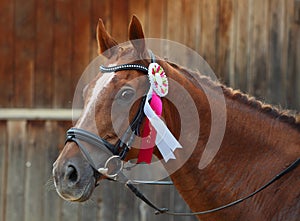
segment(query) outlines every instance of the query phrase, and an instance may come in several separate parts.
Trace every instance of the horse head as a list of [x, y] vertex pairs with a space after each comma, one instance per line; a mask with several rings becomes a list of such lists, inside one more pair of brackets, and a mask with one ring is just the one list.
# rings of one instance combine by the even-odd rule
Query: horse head
[[[109, 70], [103, 70], [83, 89], [84, 107], [82, 113], [73, 130], [69, 132], [70, 139], [67, 139], [65, 146], [53, 166], [53, 173], [54, 181], [57, 191], [62, 198], [71, 201], [84, 201], [88, 199], [99, 181], [108, 177], [99, 175], [98, 168], [103, 168], [113, 154], [120, 154], [126, 147], [119, 148], [122, 139], [121, 138], [128, 129], [128, 123], [136, 120], [142, 101], [149, 89], [149, 83], [147, 75], [137, 68], [139, 64], [142, 67], [148, 67], [151, 60], [144, 41], [144, 35], [141, 24], [137, 18], [133, 17], [129, 27], [129, 39], [132, 45], [125, 47], [121, 47], [107, 32], [101, 19], [99, 20], [97, 28], [97, 40], [99, 53], [107, 58], [105, 65]], [[88, 131], [91, 138], [94, 134], [100, 137], [96, 143], [106, 143], [100, 148], [96, 148], [89, 144], [83, 141], [73, 142], [71, 133], [81, 132]], [[138, 150], [133, 147], [127, 154], [123, 153], [125, 160], [137, 158]], [[131, 70], [124, 68], [115, 69], [110, 70], [109, 67], [118, 67], [119, 65], [133, 63], [137, 66]], [[139, 133], [139, 128], [136, 129], [135, 133]], [[129, 125], [130, 131], [134, 129]], [[81, 145], [86, 149], [82, 151]]]

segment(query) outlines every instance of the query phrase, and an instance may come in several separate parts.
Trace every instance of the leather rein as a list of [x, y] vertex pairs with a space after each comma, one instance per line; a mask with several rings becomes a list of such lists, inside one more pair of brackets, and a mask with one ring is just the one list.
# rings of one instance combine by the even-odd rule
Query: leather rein
[[[107, 174], [107, 166], [110, 161], [117, 158], [122, 163], [130, 149], [136, 135], [139, 136], [140, 126], [145, 116], [143, 109], [146, 99], [146, 94], [142, 98], [140, 105], [136, 114], [129, 126], [122, 136], [115, 145], [113, 145], [104, 139], [88, 131], [77, 128], [72, 128], [67, 131], [66, 143], [68, 142], [72, 142], [76, 143], [87, 161], [93, 169], [96, 180], [100, 177], [104, 176], [113, 181], [124, 182], [126, 185], [135, 195], [149, 206], [155, 210], [155, 214], [165, 214], [177, 216], [184, 216], [203, 215], [219, 211], [231, 207], [244, 201], [252, 197], [266, 188], [282, 177], [296, 168], [300, 163], [300, 158], [299, 158], [265, 184], [250, 194], [237, 200], [222, 206], [212, 209], [204, 211], [183, 213], [170, 211], [166, 208], [160, 208], [155, 205], [136, 188], [134, 184], [160, 184], [158, 185], [171, 184], [167, 181], [150, 182], [144, 181], [135, 181], [127, 178], [122, 171], [124, 167], [122, 167], [114, 174]], [[103, 168], [96, 168], [96, 167], [89, 153], [81, 142], [81, 140], [101, 149], [107, 150], [113, 155], [106, 162]], [[111, 67], [100, 66], [100, 71], [103, 73], [115, 72], [127, 70], [136, 70], [144, 73], [148, 73], [148, 68], [139, 64], [125, 64]], [[151, 60], [153, 61], [153, 56]]]

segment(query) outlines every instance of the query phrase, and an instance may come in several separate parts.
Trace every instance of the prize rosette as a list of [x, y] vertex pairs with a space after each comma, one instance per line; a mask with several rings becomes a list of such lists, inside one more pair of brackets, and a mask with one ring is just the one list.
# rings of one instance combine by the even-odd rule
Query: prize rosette
[[151, 87], [158, 96], [163, 97], [167, 95], [168, 91], [168, 80], [166, 75], [163, 69], [159, 64], [155, 63], [151, 63], [148, 68], [148, 75], [151, 86]]

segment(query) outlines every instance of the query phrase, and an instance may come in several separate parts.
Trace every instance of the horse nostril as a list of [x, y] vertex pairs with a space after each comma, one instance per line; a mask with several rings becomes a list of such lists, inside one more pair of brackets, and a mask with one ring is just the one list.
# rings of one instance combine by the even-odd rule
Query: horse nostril
[[66, 175], [66, 179], [72, 183], [73, 183], [73, 184], [77, 182], [79, 177], [76, 169], [73, 165], [69, 165], [67, 168]]

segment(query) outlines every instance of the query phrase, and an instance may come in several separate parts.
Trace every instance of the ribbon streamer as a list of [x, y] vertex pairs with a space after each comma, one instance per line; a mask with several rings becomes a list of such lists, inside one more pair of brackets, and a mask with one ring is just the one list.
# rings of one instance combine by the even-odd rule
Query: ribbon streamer
[[144, 112], [151, 124], [153, 126], [157, 133], [155, 143], [157, 146], [165, 161], [166, 163], [170, 159], [176, 159], [176, 158], [173, 152], [178, 148], [183, 148], [180, 144], [169, 130], [167, 126], [165, 124], [156, 114], [151, 107], [149, 103], [150, 98], [151, 100], [152, 94], [152, 89], [150, 89], [147, 95], [147, 97], [144, 108]]
[[[145, 121], [142, 138], [143, 137], [141, 144], [141, 147], [139, 151], [138, 159], [137, 163], [145, 163], [150, 164], [152, 159], [153, 152], [155, 144], [156, 135], [156, 131], [151, 124], [148, 118], [146, 118]], [[150, 104], [150, 105], [152, 109], [158, 117], [160, 117], [162, 113], [162, 102], [160, 97], [154, 92], [153, 91], [152, 98]]]

